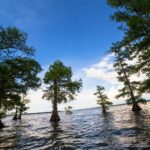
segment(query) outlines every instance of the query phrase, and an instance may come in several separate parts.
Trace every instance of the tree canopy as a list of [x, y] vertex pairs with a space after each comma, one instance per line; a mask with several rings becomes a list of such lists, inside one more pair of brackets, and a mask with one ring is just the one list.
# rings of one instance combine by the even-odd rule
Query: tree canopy
[[50, 120], [55, 122], [60, 120], [58, 115], [57, 108], [57, 103], [61, 103], [63, 102], [65, 103], [69, 101], [70, 100], [74, 100], [75, 98], [76, 92], [79, 92], [82, 85], [82, 81], [81, 80], [77, 81], [72, 81], [72, 72], [71, 67], [68, 67], [63, 64], [60, 60], [56, 60], [52, 65], [50, 65], [49, 69], [46, 73], [43, 80], [44, 80], [44, 83], [48, 85], [47, 89], [45, 90], [44, 91], [43, 99], [44, 98], [48, 99], [46, 100], [51, 100], [53, 105], [53, 110], [51, 118], [52, 119]]
[[27, 45], [27, 34], [14, 27], [10, 27], [6, 28], [0, 27], [0, 109], [6, 110], [12, 108], [13, 108], [13, 103], [15, 107], [15, 102], [20, 99], [20, 94], [24, 93], [25, 95], [29, 89], [34, 89], [38, 88], [41, 84], [41, 80], [40, 79], [37, 75], [42, 70], [40, 64], [35, 60], [31, 57], [34, 55], [35, 49]]
[[34, 55], [35, 51], [35, 49], [34, 48], [27, 45], [27, 33], [21, 31], [15, 27], [8, 27], [6, 28], [0, 27], [0, 62], [4, 60], [4, 59], [15, 58], [13, 57], [24, 56], [28, 56], [30, 57]]
[[[128, 59], [137, 59], [137, 61], [134, 67], [134, 73], [139, 72], [145, 74], [146, 74], [147, 77], [142, 84], [143, 85], [141, 89], [142, 92], [149, 92], [150, 86], [148, 86], [150, 75], [150, 25], [150, 20], [149, 22], [150, 14], [150, 5], [149, 0], [133, 0], [135, 1], [126, 0], [120, 1], [122, 0], [108, 0], [108, 4], [114, 8], [116, 9], [116, 11], [111, 17], [112, 19], [121, 24], [119, 28], [120, 29], [124, 32], [124, 36], [122, 40], [115, 43], [119, 43], [120, 47], [127, 47], [128, 45], [128, 49], [125, 50], [128, 51]], [[116, 49], [116, 44], [114, 46]]]

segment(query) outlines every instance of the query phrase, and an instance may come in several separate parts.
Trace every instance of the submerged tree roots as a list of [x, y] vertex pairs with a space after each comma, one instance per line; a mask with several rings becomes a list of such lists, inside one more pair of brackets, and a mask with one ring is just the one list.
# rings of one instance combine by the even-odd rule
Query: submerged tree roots
[[53, 111], [50, 119], [51, 122], [56, 122], [60, 121], [60, 118], [57, 111]]
[[134, 105], [133, 103], [132, 110], [132, 111], [137, 112], [143, 109], [137, 104], [139, 103], [135, 103]]
[[0, 128], [4, 128], [5, 127], [1, 120], [0, 121]]

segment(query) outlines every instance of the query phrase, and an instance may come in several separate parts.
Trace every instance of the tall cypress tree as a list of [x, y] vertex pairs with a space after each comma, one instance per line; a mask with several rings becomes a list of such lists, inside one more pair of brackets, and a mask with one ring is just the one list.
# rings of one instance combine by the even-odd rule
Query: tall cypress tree
[[141, 109], [141, 107], [137, 104], [141, 102], [144, 103], [145, 103], [145, 101], [142, 97], [141, 99], [140, 86], [140, 82], [138, 81], [131, 81], [130, 78], [132, 72], [132, 68], [126, 63], [128, 56], [129, 55], [127, 50], [126, 49], [130, 47], [121, 47], [123, 46], [119, 44], [121, 43], [115, 43], [111, 50], [115, 55], [115, 61], [114, 66], [118, 74], [118, 80], [123, 83], [124, 87], [118, 91], [121, 93], [115, 97], [119, 98], [122, 97], [127, 97], [126, 102], [127, 100], [127, 104], [132, 104], [132, 111], [140, 111]]
[[73, 100], [75, 99], [74, 97], [76, 94], [76, 92], [79, 92], [82, 85], [82, 81], [81, 80], [77, 81], [72, 81], [72, 72], [71, 67], [68, 67], [64, 65], [61, 61], [57, 60], [51, 65], [50, 65], [49, 69], [46, 73], [43, 80], [44, 80], [44, 83], [48, 85], [46, 90], [44, 90], [44, 93], [43, 98], [45, 98], [52, 101], [53, 111], [52, 109], [52, 114], [50, 120], [50, 121], [54, 122], [58, 122], [60, 119], [58, 113], [58, 109], [57, 107], [58, 103], [62, 103], [63, 102], [65, 103], [69, 101], [69, 100]]
[[130, 49], [127, 49], [129, 58], [127, 59], [137, 59], [137, 63], [134, 66], [134, 73], [141, 73], [146, 75], [147, 77], [141, 84], [141, 93], [148, 92], [150, 92], [150, 42], [150, 1], [148, 0], [108, 0], [108, 3], [112, 8], [116, 9], [115, 13], [110, 17], [116, 22], [120, 23], [119, 29], [123, 30], [124, 35], [122, 41], [121, 39], [122, 46], [130, 45]]

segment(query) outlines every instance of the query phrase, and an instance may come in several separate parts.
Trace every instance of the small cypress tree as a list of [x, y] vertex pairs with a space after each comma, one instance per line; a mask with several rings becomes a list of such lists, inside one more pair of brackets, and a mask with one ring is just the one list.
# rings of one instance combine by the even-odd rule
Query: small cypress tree
[[96, 93], [93, 94], [98, 96], [97, 97], [98, 99], [97, 98], [97, 103], [102, 106], [102, 112], [105, 113], [106, 113], [106, 109], [108, 109], [108, 106], [112, 105], [112, 102], [108, 101], [108, 98], [106, 94], [104, 94], [104, 92], [105, 88], [102, 86], [97, 86], [97, 90]]

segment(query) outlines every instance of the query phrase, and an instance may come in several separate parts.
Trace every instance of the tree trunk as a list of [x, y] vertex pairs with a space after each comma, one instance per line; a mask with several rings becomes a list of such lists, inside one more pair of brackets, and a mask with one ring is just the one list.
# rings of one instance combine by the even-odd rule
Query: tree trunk
[[4, 127], [4, 125], [1, 120], [0, 118], [0, 129]]
[[60, 119], [57, 111], [55, 110], [53, 110], [52, 113], [50, 121], [52, 122], [56, 122], [60, 121]]
[[13, 119], [13, 120], [17, 120], [17, 118], [18, 108], [16, 106], [16, 111], [14, 116]]
[[102, 106], [102, 111], [105, 115], [106, 111], [105, 106], [103, 104]]
[[141, 109], [141, 107], [137, 104], [139, 103], [134, 102], [136, 103], [133, 103], [132, 107], [132, 111], [137, 112], [143, 109]]
[[18, 119], [20, 119], [21, 121], [22, 111], [23, 110], [18, 110], [20, 111], [19, 114]]
[[57, 82], [55, 79], [54, 84], [54, 95], [53, 108], [52, 114], [50, 120], [52, 122], [56, 122], [60, 121], [59, 114], [58, 116], [57, 103], [57, 93], [58, 95], [57, 90]]
[[142, 108], [138, 105], [138, 101], [137, 103], [132, 89], [130, 81], [127, 76], [126, 72], [121, 61], [120, 62], [121, 66], [123, 70], [124, 75], [126, 79], [128, 87], [129, 87], [131, 99], [132, 99], [132, 103], [133, 107], [132, 105], [132, 111], [137, 111], [135, 112], [142, 110]]

